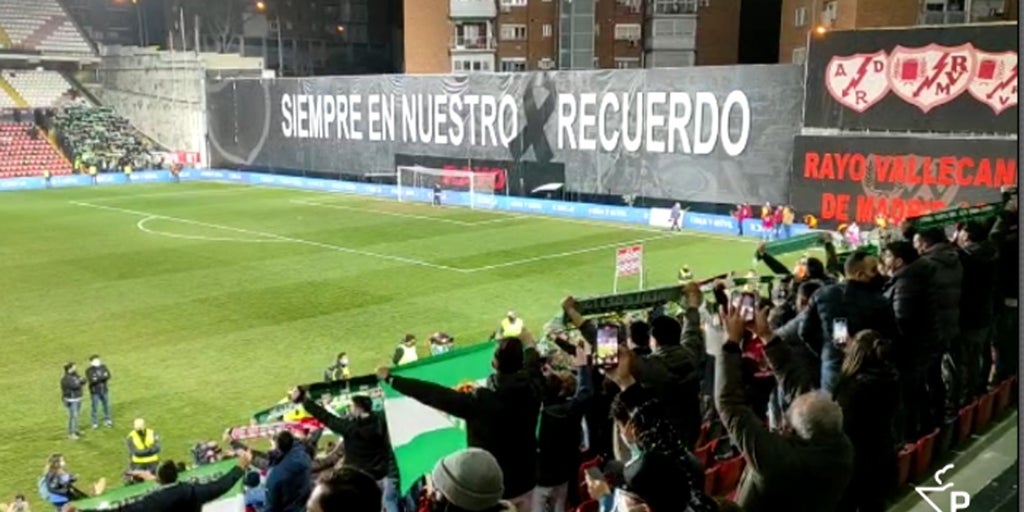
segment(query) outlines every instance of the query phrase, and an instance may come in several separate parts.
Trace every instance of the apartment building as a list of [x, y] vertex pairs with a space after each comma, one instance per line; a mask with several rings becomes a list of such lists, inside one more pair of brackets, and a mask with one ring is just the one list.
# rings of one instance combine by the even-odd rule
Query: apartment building
[[844, 30], [898, 26], [931, 25], [996, 22], [1017, 20], [1018, 0], [783, 0], [779, 48], [779, 62], [803, 63], [805, 59], [807, 43], [816, 31], [834, 29]]
[[621, 69], [651, 67], [678, 67], [702, 64], [732, 64], [738, 61], [738, 38], [741, 0], [405, 0], [405, 52], [407, 73], [490, 72], [562, 69]]

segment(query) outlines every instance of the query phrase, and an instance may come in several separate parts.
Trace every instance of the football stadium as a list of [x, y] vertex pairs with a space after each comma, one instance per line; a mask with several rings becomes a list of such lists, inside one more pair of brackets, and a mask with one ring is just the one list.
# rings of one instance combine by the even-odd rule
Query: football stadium
[[[416, 2], [343, 0], [323, 6], [227, 0], [202, 5], [181, 1], [0, 0], [0, 379], [0, 512], [114, 510], [240, 512], [496, 512], [1012, 510], [1017, 502], [1019, 289], [1016, 1], [914, 9], [914, 22], [846, 23], [836, 2], [780, 3], [782, 29], [804, 41], [777, 64], [716, 61], [693, 49], [687, 65], [670, 64], [679, 23], [711, 24], [723, 0], [468, 1], [438, 3], [444, 20]], [[387, 4], [405, 5], [404, 66], [384, 69], [372, 25]], [[337, 59], [299, 45], [305, 16], [322, 17]], [[512, 42], [532, 41], [534, 27], [560, 49], [558, 59], [508, 57]], [[608, 14], [616, 58], [600, 55], [601, 37], [564, 20], [600, 25]], [[429, 23], [445, 24], [440, 42], [415, 39]], [[581, 34], [590, 40], [594, 65], [578, 66]], [[520, 20], [528, 12], [555, 25]], [[434, 70], [438, 44], [445, 69]]]

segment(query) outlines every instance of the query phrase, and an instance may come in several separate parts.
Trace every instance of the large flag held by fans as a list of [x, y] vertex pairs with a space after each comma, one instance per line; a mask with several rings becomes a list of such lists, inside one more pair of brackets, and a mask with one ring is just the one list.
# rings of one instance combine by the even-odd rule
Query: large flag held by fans
[[[394, 390], [383, 384], [385, 398], [384, 405], [391, 442], [396, 456], [401, 477], [402, 493], [406, 492], [419, 477], [430, 472], [437, 461], [454, 452], [466, 448], [465, 422], [423, 404]], [[481, 343], [393, 369], [393, 375], [428, 381], [447, 387], [468, 392], [474, 387], [482, 385], [492, 371], [490, 365], [494, 348], [494, 343]]]

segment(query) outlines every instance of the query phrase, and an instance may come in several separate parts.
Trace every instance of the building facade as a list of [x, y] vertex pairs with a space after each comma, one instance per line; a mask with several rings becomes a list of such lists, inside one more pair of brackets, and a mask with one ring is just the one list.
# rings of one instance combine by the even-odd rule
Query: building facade
[[918, 26], [925, 25], [948, 25], [968, 23], [985, 23], [1017, 20], [1018, 0], [783, 0], [779, 46], [779, 62], [802, 64], [806, 58], [806, 50], [810, 37], [820, 37], [819, 31]]
[[651, 67], [681, 67], [702, 64], [733, 64], [738, 62], [738, 38], [741, 0], [405, 0], [405, 72], [410, 73], [491, 72], [563, 69], [621, 69]]

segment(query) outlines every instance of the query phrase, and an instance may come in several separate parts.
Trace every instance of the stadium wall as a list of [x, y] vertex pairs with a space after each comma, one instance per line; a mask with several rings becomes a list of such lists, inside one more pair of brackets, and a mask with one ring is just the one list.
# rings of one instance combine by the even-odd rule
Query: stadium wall
[[[482, 194], [478, 194], [471, 200], [469, 192], [447, 191], [444, 198], [446, 205], [468, 206], [472, 203], [476, 208], [519, 213], [608, 222], [617, 222], [668, 229], [670, 210], [662, 208], [643, 208], [560, 201]], [[399, 200], [399, 187], [390, 185], [274, 175], [230, 170], [185, 169], [180, 176], [182, 181], [210, 181], [360, 195]], [[13, 178], [0, 180], [0, 192], [129, 184], [128, 179], [124, 174], [100, 174], [94, 186], [89, 175], [65, 175], [52, 177], [48, 188], [45, 178]], [[729, 216], [687, 212], [682, 219], [682, 228], [695, 231], [734, 236], [737, 232], [736, 219]], [[142, 171], [132, 174], [131, 183], [168, 183], [174, 180], [169, 171]], [[418, 188], [402, 187], [400, 200], [425, 203], [432, 202], [432, 190]], [[743, 224], [746, 235], [758, 236], [763, 233], [760, 221], [748, 220]], [[794, 224], [793, 235], [807, 232], [806, 225]]]
[[564, 175], [567, 191], [583, 194], [626, 195], [710, 203], [781, 202], [787, 197], [793, 138], [799, 131], [803, 71], [796, 65], [663, 69], [469, 74], [465, 76], [391, 76], [210, 80], [207, 89], [211, 166], [298, 173], [310, 171], [352, 177], [394, 172], [396, 165], [470, 168], [485, 160], [489, 167], [524, 174], [529, 166], [555, 176]]
[[205, 65], [193, 52], [170, 52], [139, 48], [119, 48], [103, 56], [97, 74], [101, 87], [95, 91], [103, 103], [114, 108], [116, 112], [130, 120], [135, 127], [171, 151], [197, 152], [206, 155], [205, 132], [206, 118], [204, 104]]

